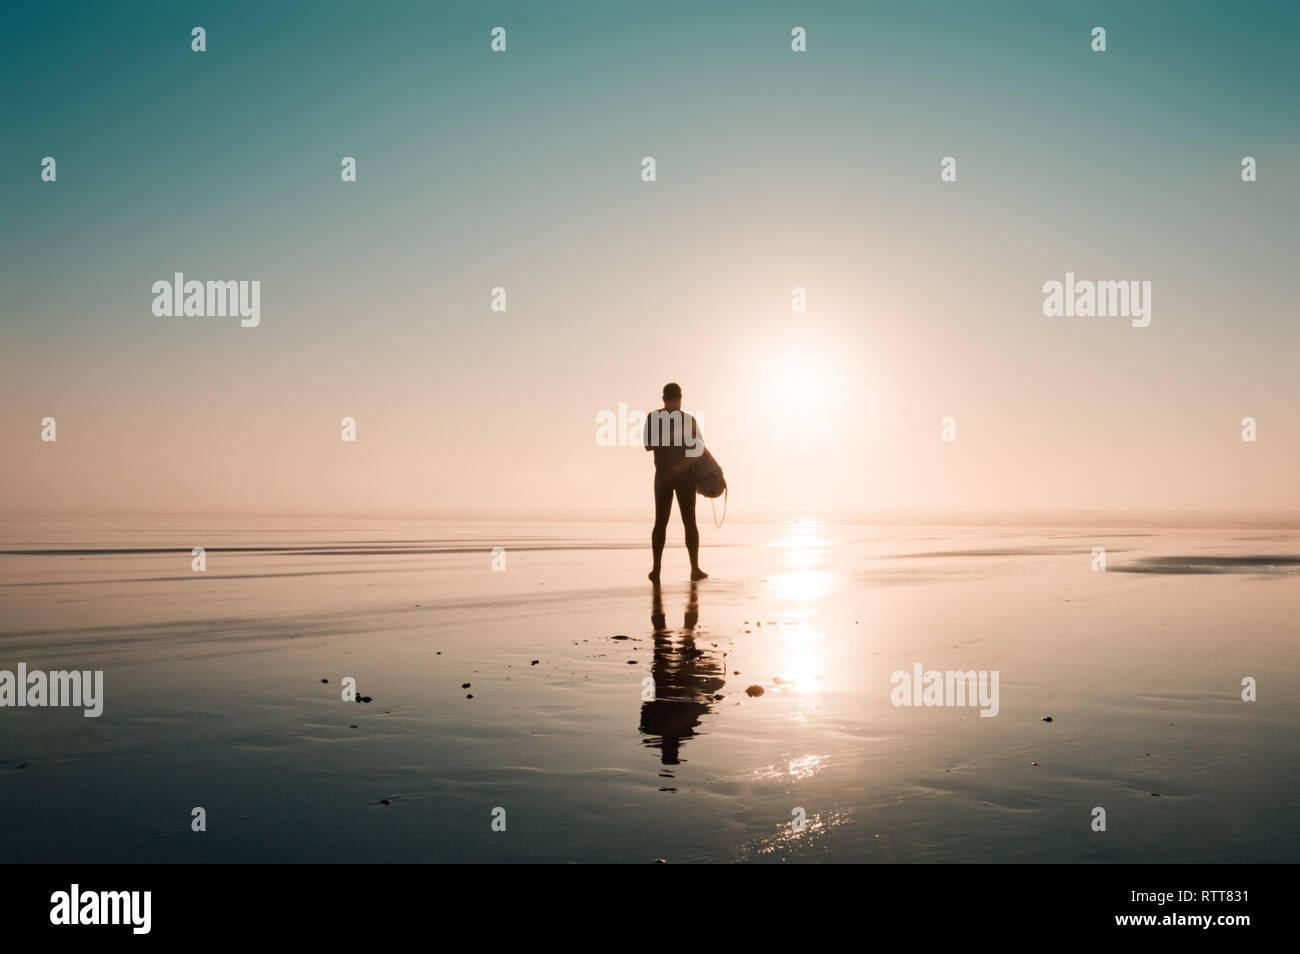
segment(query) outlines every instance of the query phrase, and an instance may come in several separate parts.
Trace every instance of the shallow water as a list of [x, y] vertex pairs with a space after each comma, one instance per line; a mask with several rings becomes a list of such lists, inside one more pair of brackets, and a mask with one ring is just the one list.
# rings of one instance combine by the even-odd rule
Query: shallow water
[[[253, 518], [81, 519], [0, 521], [0, 669], [103, 669], [104, 715], [87, 720], [78, 709], [0, 709], [0, 857], [5, 861], [928, 861], [1295, 862], [1300, 856], [1297, 658], [1300, 534], [1288, 531], [831, 526], [815, 522], [706, 528], [703, 562], [713, 578], [691, 588], [681, 547], [668, 550], [659, 600], [646, 580], [648, 528], [622, 524], [493, 524]], [[891, 673], [923, 669], [999, 672], [998, 715], [980, 718], [977, 707], [894, 707]], [[345, 675], [371, 703], [340, 700]], [[191, 547], [207, 547], [207, 572], [191, 571]], [[190, 831], [192, 807], [206, 808], [207, 832]], [[1258, 702], [1241, 701], [1242, 678], [1258, 680]], [[492, 547], [506, 548], [506, 571], [492, 572]], [[1093, 571], [1093, 547], [1106, 547], [1107, 571]], [[1107, 831], [1091, 831], [1094, 807], [1106, 809]], [[506, 831], [492, 831], [493, 809], [505, 809]]]

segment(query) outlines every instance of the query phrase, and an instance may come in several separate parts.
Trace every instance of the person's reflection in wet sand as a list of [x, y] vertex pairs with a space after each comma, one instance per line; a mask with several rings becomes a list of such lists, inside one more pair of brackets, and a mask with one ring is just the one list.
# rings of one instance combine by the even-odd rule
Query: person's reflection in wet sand
[[678, 765], [681, 745], [694, 735], [702, 717], [709, 712], [714, 698], [725, 683], [725, 667], [720, 652], [696, 649], [693, 635], [699, 616], [698, 584], [692, 581], [681, 631], [676, 634], [667, 629], [660, 586], [653, 586], [652, 615], [654, 646], [652, 669], [655, 698], [642, 704], [640, 730], [650, 737], [644, 741], [648, 747], [661, 749], [661, 760], [664, 765]]

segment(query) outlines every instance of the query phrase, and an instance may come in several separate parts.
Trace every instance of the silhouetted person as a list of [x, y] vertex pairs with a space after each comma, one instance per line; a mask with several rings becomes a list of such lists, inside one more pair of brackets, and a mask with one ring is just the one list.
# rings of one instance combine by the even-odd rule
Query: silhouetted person
[[654, 651], [652, 669], [655, 692], [655, 700], [642, 703], [640, 730], [650, 736], [644, 744], [661, 750], [661, 764], [674, 766], [680, 762], [680, 749], [686, 740], [693, 737], [702, 717], [710, 712], [714, 697], [725, 685], [725, 667], [715, 654], [697, 649], [694, 642], [694, 629], [698, 620], [698, 586], [692, 582], [680, 637], [667, 630], [660, 586], [653, 587], [652, 608]]
[[682, 390], [676, 383], [668, 383], [663, 390], [664, 407], [647, 415], [644, 446], [654, 454], [655, 470], [654, 485], [655, 521], [652, 533], [653, 567], [648, 577], [657, 584], [660, 578], [661, 563], [673, 498], [675, 493], [685, 532], [685, 541], [691, 565], [691, 580], [699, 580], [708, 577], [698, 565], [699, 534], [695, 516], [696, 485], [691, 469], [703, 448], [702, 436], [693, 417], [681, 410]]

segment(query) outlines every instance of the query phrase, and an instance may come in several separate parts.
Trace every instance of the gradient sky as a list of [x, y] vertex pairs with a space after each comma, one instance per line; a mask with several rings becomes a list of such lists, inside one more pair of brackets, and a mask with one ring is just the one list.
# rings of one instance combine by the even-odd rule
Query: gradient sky
[[[663, 382], [678, 380], [736, 494], [732, 514], [772, 516], [919, 509], [1294, 510], [1300, 459], [1300, 337], [1295, 292], [1300, 212], [1300, 6], [1284, 3], [676, 3], [30, 3], [8, 12], [0, 49], [5, 134], [1, 140], [0, 498], [4, 509], [642, 514], [650, 507], [650, 455], [595, 444], [599, 411], [656, 407]], [[236, 320], [155, 318], [150, 285], [179, 271], [194, 279], [260, 279], [262, 326], [244, 330]], [[1083, 278], [1153, 282], [1153, 323], [1043, 317], [1041, 285], [1070, 271]], [[790, 52], [790, 27], [808, 29], [808, 53]], [[506, 26], [509, 52], [491, 54], [489, 31]], [[359, 182], [340, 182], [341, 157], [357, 157]], [[958, 182], [939, 182], [939, 160], [957, 157]], [[190, 52], [191, 27], [207, 28], [208, 53]], [[808, 313], [789, 310], [794, 285], [808, 288]], [[1258, 159], [1259, 182], [1240, 182], [1244, 155]], [[489, 291], [505, 286], [510, 310], [490, 312]], [[58, 419], [58, 443], [40, 442], [40, 420]], [[342, 417], [358, 419], [358, 443], [340, 441]], [[1240, 420], [1258, 419], [1259, 442], [1242, 443]], [[1089, 33], [1106, 26], [1109, 52], [1092, 53]], [[57, 158], [58, 182], [40, 182], [40, 160]], [[657, 158], [658, 182], [639, 180], [644, 155]], [[939, 440], [944, 416], [957, 419], [957, 442]]]

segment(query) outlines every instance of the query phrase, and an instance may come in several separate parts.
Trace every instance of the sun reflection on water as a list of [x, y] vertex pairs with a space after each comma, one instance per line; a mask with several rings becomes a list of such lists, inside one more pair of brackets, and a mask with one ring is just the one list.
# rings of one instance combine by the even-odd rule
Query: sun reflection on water
[[805, 617], [816, 602], [830, 593], [837, 583], [838, 575], [828, 567], [830, 560], [829, 548], [832, 541], [824, 536], [825, 524], [821, 521], [804, 519], [791, 522], [784, 527], [782, 536], [768, 545], [782, 551], [779, 561], [787, 570], [772, 577], [769, 582], [777, 597], [795, 605], [791, 611]]
[[[832, 541], [826, 537], [824, 522], [805, 518], [785, 525], [781, 536], [769, 545], [780, 550], [779, 560], [786, 570], [770, 578], [769, 583], [775, 597], [786, 604], [778, 611], [779, 673], [776, 682], [781, 690], [805, 694], [815, 691], [825, 671], [824, 635], [815, 624], [822, 600], [837, 588], [840, 575], [830, 567]], [[794, 716], [797, 721], [805, 721], [810, 708], [802, 705]]]

